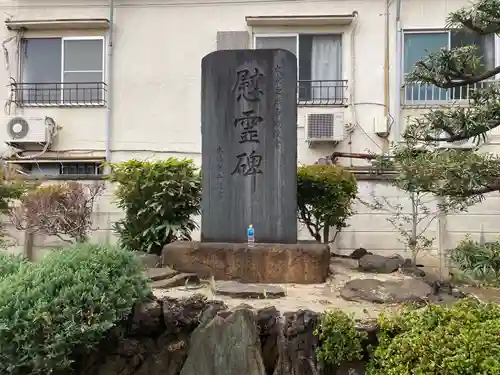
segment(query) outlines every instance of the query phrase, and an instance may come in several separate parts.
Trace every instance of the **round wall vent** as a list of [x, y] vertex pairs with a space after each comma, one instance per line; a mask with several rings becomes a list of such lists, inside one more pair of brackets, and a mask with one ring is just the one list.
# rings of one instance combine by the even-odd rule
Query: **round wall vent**
[[9, 134], [12, 139], [21, 139], [25, 137], [28, 133], [29, 131], [29, 125], [27, 121], [23, 118], [21, 117], [15, 117], [10, 120], [7, 125], [8, 131]]

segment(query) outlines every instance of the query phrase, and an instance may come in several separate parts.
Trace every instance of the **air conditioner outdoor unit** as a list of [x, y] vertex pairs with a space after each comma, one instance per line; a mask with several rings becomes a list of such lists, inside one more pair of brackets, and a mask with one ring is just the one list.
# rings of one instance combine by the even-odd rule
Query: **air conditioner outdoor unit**
[[[453, 142], [446, 142], [442, 141], [437, 143], [436, 148], [439, 149], [474, 149], [480, 146], [483, 142], [482, 138], [479, 144], [476, 139], [472, 138], [467, 139]], [[441, 137], [446, 137], [448, 134], [444, 132], [441, 135]]]
[[470, 139], [469, 140], [465, 140], [453, 142], [442, 142], [444, 141], [438, 142], [436, 149], [474, 149], [478, 147], [477, 143]]
[[306, 114], [305, 133], [305, 140], [308, 142], [338, 142], [344, 140], [345, 136], [345, 129], [344, 112], [336, 112], [334, 113], [310, 113]]
[[46, 144], [49, 140], [49, 133], [46, 118], [41, 117], [39, 118], [34, 118], [15, 116], [8, 119], [6, 126], [6, 139], [5, 143], [18, 147], [22, 147], [22, 145], [35, 144]]

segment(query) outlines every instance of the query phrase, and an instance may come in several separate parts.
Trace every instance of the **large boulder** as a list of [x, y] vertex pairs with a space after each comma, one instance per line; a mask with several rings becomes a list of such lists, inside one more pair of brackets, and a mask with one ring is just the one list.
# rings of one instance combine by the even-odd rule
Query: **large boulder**
[[407, 302], [422, 302], [427, 300], [429, 296], [433, 294], [433, 290], [427, 283], [420, 279], [410, 279], [398, 281], [382, 281], [375, 279], [355, 279], [346, 283], [340, 291], [341, 298], [351, 301], [365, 301], [373, 303], [387, 304]]
[[230, 312], [228, 316], [224, 317], [218, 314], [207, 325], [200, 325], [191, 335], [189, 353], [180, 373], [182, 375], [266, 375], [262, 357], [259, 335], [255, 313], [247, 307], [242, 307]]
[[366, 254], [359, 259], [359, 269], [365, 272], [380, 273], [384, 274], [391, 273], [396, 271], [405, 263], [404, 259], [400, 256], [396, 255], [391, 257], [387, 257], [379, 255], [373, 254]]

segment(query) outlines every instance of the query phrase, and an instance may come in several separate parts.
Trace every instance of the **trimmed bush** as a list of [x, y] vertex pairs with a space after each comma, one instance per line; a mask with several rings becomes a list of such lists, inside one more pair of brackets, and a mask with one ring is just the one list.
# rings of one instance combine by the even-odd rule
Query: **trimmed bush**
[[465, 299], [451, 306], [437, 305], [432, 305], [420, 310], [407, 310], [393, 317], [382, 315], [379, 319], [380, 326], [379, 345], [374, 352], [374, 356], [369, 365], [367, 375], [410, 375], [414, 374], [425, 375], [443, 374], [454, 375], [481, 375], [500, 374], [500, 305], [483, 303], [473, 299]]
[[164, 245], [177, 240], [191, 240], [191, 232], [198, 227], [192, 216], [200, 215], [201, 189], [201, 181], [198, 169], [191, 160], [179, 160], [172, 157], [164, 161], [155, 161], [151, 162], [132, 160], [122, 163], [112, 165], [109, 180], [118, 185], [115, 194], [118, 205], [125, 213], [125, 217], [115, 223], [114, 228], [119, 237], [120, 244], [129, 250], [160, 254]]
[[354, 175], [342, 167], [337, 165], [324, 165], [316, 164], [298, 168], [297, 181], [297, 197], [298, 219], [301, 223], [305, 224], [311, 236], [320, 242], [328, 243], [329, 239], [329, 231], [331, 227], [338, 232], [343, 228], [347, 226], [347, 220], [353, 213], [352, 204], [357, 194], [357, 184]]
[[363, 358], [363, 353], [362, 340], [366, 337], [366, 333], [359, 332], [355, 326], [353, 317], [340, 310], [332, 310], [323, 314], [320, 325], [314, 333], [318, 336], [321, 344], [317, 351], [317, 356], [318, 360], [335, 367], [340, 365], [343, 361], [350, 361]]
[[23, 264], [27, 261], [25, 257], [17, 255], [9, 254], [10, 253], [0, 251], [0, 279], [4, 277], [8, 276], [14, 273], [18, 272], [22, 264]]
[[73, 353], [78, 350], [85, 350], [96, 346], [110, 329], [129, 314], [134, 303], [146, 299], [150, 292], [146, 279], [142, 274], [142, 266], [138, 258], [129, 252], [110, 247], [87, 244], [80, 244], [70, 248], [55, 250], [38, 263], [22, 263], [18, 271], [0, 280], [0, 373], [13, 375], [30, 374], [46, 374], [67, 369], [71, 366]]

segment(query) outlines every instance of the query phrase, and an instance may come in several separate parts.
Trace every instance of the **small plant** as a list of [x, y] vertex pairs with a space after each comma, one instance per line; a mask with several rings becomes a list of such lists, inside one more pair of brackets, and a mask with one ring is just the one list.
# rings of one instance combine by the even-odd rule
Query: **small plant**
[[500, 342], [497, 335], [500, 330], [500, 305], [492, 303], [484, 303], [474, 299], [464, 299], [453, 305], [430, 305], [423, 309], [408, 309], [395, 316], [381, 315], [379, 319], [380, 328], [379, 337], [379, 344], [373, 353], [373, 357], [368, 364], [367, 375], [411, 375], [415, 374], [426, 375], [442, 374], [483, 375], [496, 374], [500, 373]]
[[172, 157], [164, 161], [155, 161], [151, 162], [132, 160], [117, 164], [112, 164], [109, 181], [117, 184], [115, 194], [118, 205], [125, 213], [125, 217], [114, 224], [114, 229], [118, 235], [121, 245], [130, 250], [159, 254], [165, 244], [178, 240], [191, 240], [191, 232], [198, 227], [192, 216], [200, 215], [201, 187], [201, 182], [198, 169], [191, 160], [179, 160]]
[[10, 254], [6, 252], [0, 252], [0, 279], [7, 276], [17, 272], [20, 269], [21, 265], [25, 263], [27, 260], [24, 256]]
[[36, 263], [25, 262], [21, 264], [17, 271], [0, 279], [0, 373], [12, 375], [34, 374], [68, 373], [77, 353], [83, 353], [94, 348], [105, 336], [112, 327], [127, 316], [135, 303], [146, 299], [150, 292], [146, 279], [142, 274], [142, 265], [138, 258], [128, 251], [124, 251], [114, 248], [88, 244], [78, 244], [71, 248], [55, 250]]
[[339, 366], [342, 362], [351, 360], [362, 359], [363, 355], [363, 351], [362, 342], [365, 337], [366, 333], [358, 331], [354, 324], [353, 318], [347, 314], [339, 310], [333, 310], [323, 314], [319, 327], [315, 330], [314, 334], [318, 336], [321, 344], [317, 351], [317, 356], [318, 360], [333, 366]]
[[496, 241], [482, 244], [472, 240], [468, 235], [464, 240], [460, 242], [456, 248], [449, 251], [448, 256], [453, 266], [457, 268], [456, 276], [464, 281], [468, 281], [474, 283], [483, 283], [493, 285], [500, 285], [500, 242]]
[[438, 215], [438, 210], [431, 210], [429, 204], [434, 199], [430, 194], [419, 192], [406, 192], [405, 196], [409, 198], [410, 206], [411, 211], [407, 212], [402, 204], [396, 203], [391, 203], [387, 197], [378, 197], [372, 194], [370, 203], [358, 198], [361, 203], [373, 210], [385, 212], [389, 214], [387, 220], [399, 234], [398, 240], [408, 248], [412, 255], [412, 262], [416, 265], [419, 254], [423, 251], [427, 251], [431, 249], [434, 242], [434, 238], [426, 236], [427, 229], [435, 220]]
[[20, 198], [20, 204], [10, 209], [10, 218], [16, 229], [41, 234], [55, 236], [66, 242], [74, 243], [87, 241], [92, 223], [92, 215], [95, 201], [104, 191], [103, 183], [85, 184], [74, 182], [60, 184], [42, 185], [26, 191]]
[[330, 228], [336, 229], [336, 234], [342, 229], [347, 226], [347, 220], [353, 215], [352, 204], [357, 192], [357, 184], [353, 174], [338, 165], [325, 165], [316, 164], [298, 168], [297, 181], [297, 195], [298, 219], [301, 223], [305, 224], [312, 237], [319, 242], [329, 243], [330, 234]]

